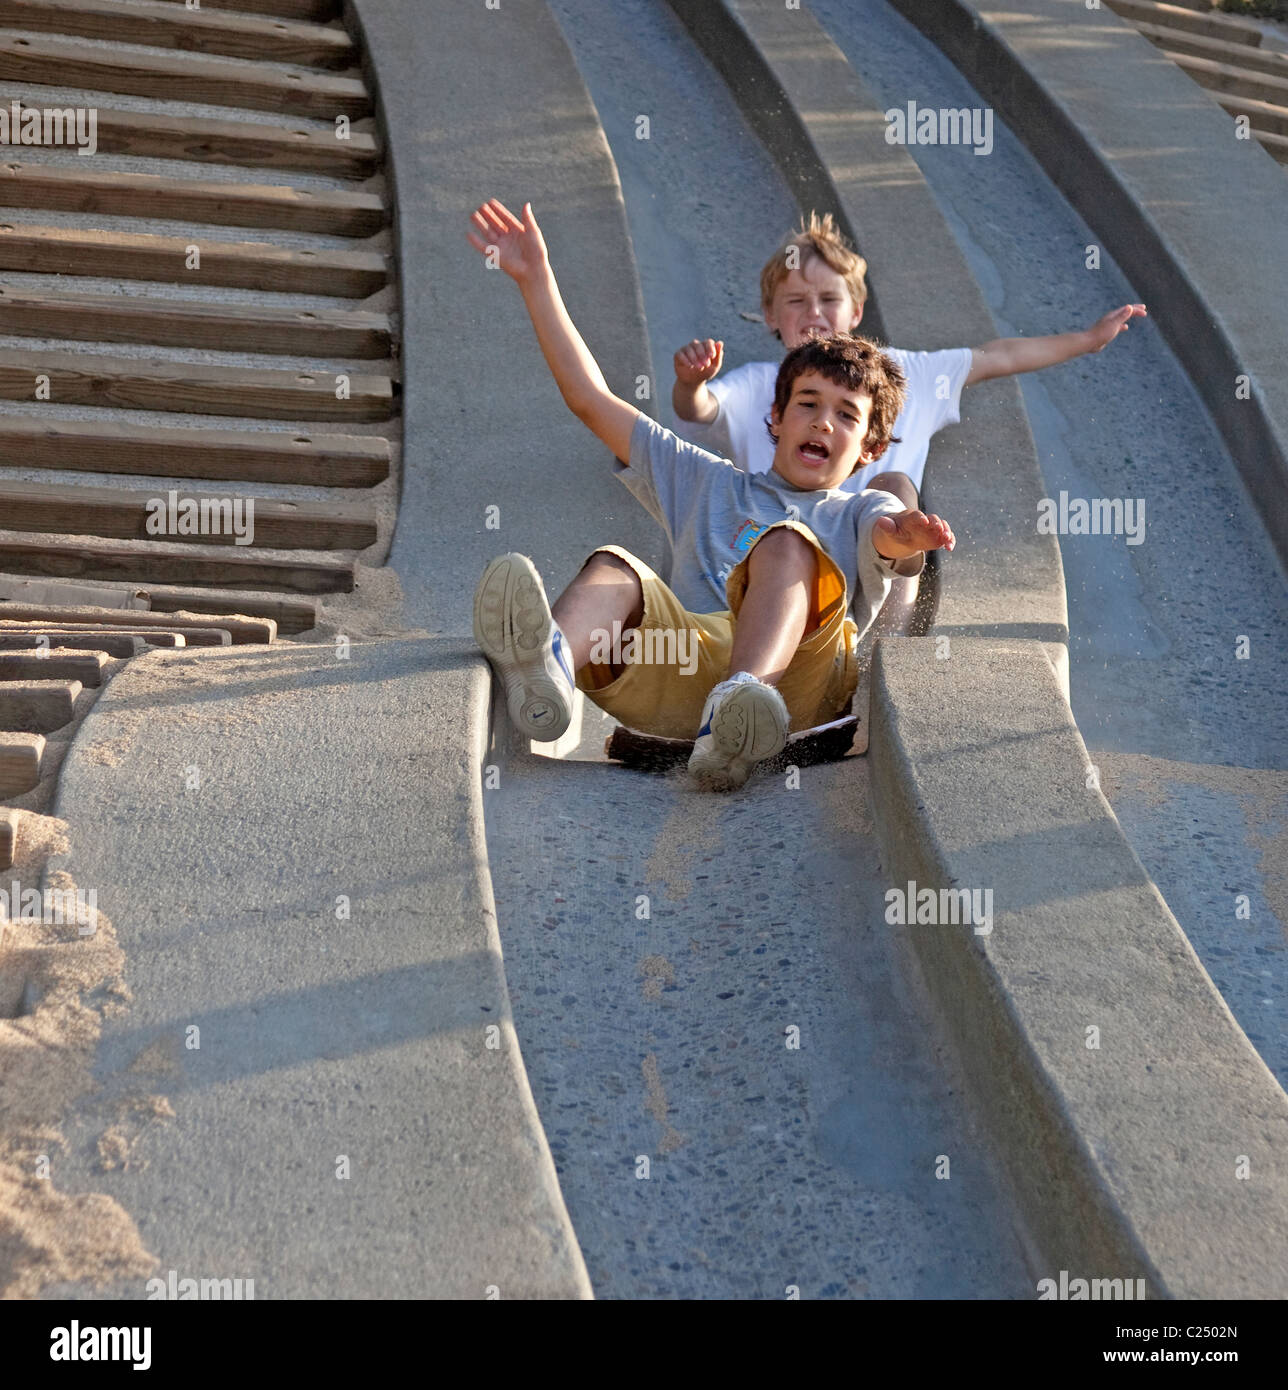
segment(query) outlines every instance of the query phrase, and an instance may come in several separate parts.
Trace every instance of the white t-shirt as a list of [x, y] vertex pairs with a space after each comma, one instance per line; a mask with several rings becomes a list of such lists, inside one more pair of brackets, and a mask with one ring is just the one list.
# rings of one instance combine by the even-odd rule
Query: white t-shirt
[[[968, 348], [919, 353], [886, 347], [884, 351], [901, 367], [908, 381], [907, 399], [893, 432], [902, 442], [891, 445], [879, 460], [860, 469], [839, 486], [846, 492], [861, 492], [871, 478], [884, 471], [902, 471], [920, 491], [931, 437], [941, 428], [959, 422], [960, 396], [972, 363], [972, 350]], [[706, 384], [720, 406], [716, 419], [707, 424], [677, 420], [677, 433], [704, 449], [730, 458], [740, 468], [755, 474], [771, 470], [775, 446], [764, 423], [772, 408], [779, 362], [747, 363]]]

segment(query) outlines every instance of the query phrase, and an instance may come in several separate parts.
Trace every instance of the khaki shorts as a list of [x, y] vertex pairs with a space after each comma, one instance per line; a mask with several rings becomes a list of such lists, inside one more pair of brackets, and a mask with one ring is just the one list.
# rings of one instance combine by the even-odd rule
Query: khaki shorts
[[[664, 581], [648, 565], [620, 547], [608, 545], [592, 553], [611, 553], [633, 567], [643, 589], [643, 619], [634, 645], [635, 654], [617, 679], [611, 679], [611, 665], [600, 662], [593, 647], [591, 661], [576, 671], [577, 686], [606, 713], [632, 729], [665, 737], [692, 739], [698, 731], [707, 694], [728, 676], [734, 628], [747, 585], [750, 550], [731, 573], [725, 586], [729, 610], [696, 615], [687, 611]], [[847, 712], [857, 686], [857, 625], [847, 615], [849, 602], [844, 575], [819, 544], [811, 529], [796, 521], [782, 521], [766, 529], [754, 544], [775, 529], [790, 528], [802, 534], [818, 552], [818, 566], [807, 633], [777, 687], [787, 704], [793, 733], [840, 717]], [[624, 639], [619, 649], [625, 656], [633, 639]], [[611, 661], [622, 665], [622, 656], [613, 655]]]

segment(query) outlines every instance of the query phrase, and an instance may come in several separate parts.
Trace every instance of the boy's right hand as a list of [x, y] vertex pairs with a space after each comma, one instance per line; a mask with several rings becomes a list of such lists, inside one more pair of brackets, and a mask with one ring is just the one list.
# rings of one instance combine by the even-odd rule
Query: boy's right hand
[[467, 239], [482, 254], [495, 257], [495, 263], [520, 284], [543, 272], [549, 265], [547, 248], [529, 202], [524, 204], [522, 222], [499, 200], [494, 198], [477, 208], [470, 219], [481, 235], [467, 231]]
[[696, 387], [715, 377], [721, 368], [723, 356], [723, 341], [709, 339], [703, 340], [694, 339], [674, 354], [674, 368], [677, 382], [687, 387]]

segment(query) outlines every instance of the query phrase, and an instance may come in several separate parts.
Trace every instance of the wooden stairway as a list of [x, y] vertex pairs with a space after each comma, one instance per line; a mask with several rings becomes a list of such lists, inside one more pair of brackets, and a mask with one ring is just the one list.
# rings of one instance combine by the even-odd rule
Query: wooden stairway
[[1198, 84], [1206, 88], [1232, 117], [1244, 117], [1253, 136], [1282, 164], [1288, 164], [1288, 52], [1264, 46], [1264, 32], [1260, 25], [1213, 8], [1209, 0], [1105, 0], [1109, 8], [1130, 21]]
[[[151, 0], [0, 0], [0, 72], [9, 106], [0, 117], [0, 258], [0, 799], [27, 805], [107, 676], [138, 654], [174, 647], [266, 643], [316, 626], [319, 601], [353, 591], [360, 566], [383, 563], [397, 500], [399, 374], [390, 204], [372, 95], [362, 74], [360, 47], [341, 22], [337, 0]], [[0, 807], [0, 869], [12, 861], [21, 808]]]

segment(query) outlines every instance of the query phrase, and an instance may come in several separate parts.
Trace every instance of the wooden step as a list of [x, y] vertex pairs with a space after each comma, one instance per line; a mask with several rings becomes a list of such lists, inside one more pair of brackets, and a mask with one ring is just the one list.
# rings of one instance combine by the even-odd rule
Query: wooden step
[[1253, 47], [1261, 45], [1262, 31], [1254, 24], [1244, 19], [1219, 12], [1199, 13], [1187, 7], [1147, 0], [1106, 0], [1107, 7], [1122, 17], [1135, 22], [1175, 28]]
[[0, 797], [20, 796], [38, 785], [46, 741], [43, 735], [18, 732], [0, 732]]
[[69, 652], [67, 648], [54, 649], [50, 646], [34, 652], [7, 652], [0, 648], [0, 681], [77, 681], [87, 689], [98, 689], [103, 682], [103, 670], [109, 658], [102, 652]]
[[0, 565], [10, 572], [53, 576], [127, 580], [145, 585], [193, 585], [214, 588], [280, 590], [310, 594], [352, 592], [355, 581], [352, 561], [329, 564], [264, 560], [223, 549], [211, 558], [208, 550], [200, 554], [157, 552], [154, 548], [112, 549], [72, 544], [60, 538], [53, 543], [28, 543], [0, 540]]
[[74, 715], [75, 701], [82, 689], [80, 682], [54, 679], [36, 679], [14, 680], [0, 678], [0, 726], [15, 731], [43, 734], [52, 733], [70, 723]]
[[0, 870], [7, 870], [12, 867], [17, 849], [18, 841], [19, 811], [0, 807]]
[[[0, 515], [7, 530], [78, 536], [95, 536], [227, 546], [237, 543], [230, 529], [239, 520], [235, 502], [242, 501], [241, 519], [245, 533], [253, 530], [252, 546], [279, 549], [364, 549], [377, 541], [376, 515], [369, 507], [348, 502], [294, 502], [185, 492], [176, 494], [173, 515], [168, 493], [71, 486], [44, 486], [23, 482], [0, 481]], [[196, 524], [200, 524], [199, 509], [203, 496], [208, 503], [207, 524], [212, 531], [217, 520], [223, 534], [186, 534], [169, 530], [169, 525], [195, 515]], [[153, 516], [166, 529], [150, 535], [146, 525]], [[0, 617], [6, 616], [7, 605], [0, 605]], [[191, 498], [197, 508], [182, 507]]]
[[[101, 626], [113, 631], [119, 630], [143, 632], [150, 629], [185, 632], [190, 628], [206, 630], [212, 626], [208, 616], [182, 611], [142, 612], [84, 606], [30, 605], [8, 602], [0, 604], [0, 624], [22, 623], [74, 628], [86, 625]], [[218, 627], [228, 630], [234, 644], [273, 642], [278, 632], [274, 620], [233, 613], [219, 613]]]
[[378, 169], [383, 152], [375, 135], [349, 130], [341, 139], [334, 125], [294, 128], [257, 123], [97, 108], [97, 146], [101, 153], [322, 173], [340, 177], [366, 178]]
[[68, 40], [20, 37], [0, 33], [0, 80], [130, 94], [156, 99], [230, 106], [326, 119], [342, 115], [355, 119], [372, 115], [371, 98], [360, 78], [327, 74], [308, 69], [284, 69], [232, 59], [194, 58], [135, 50], [121, 51]]
[[[297, 20], [308, 20], [320, 22], [337, 19], [340, 15], [341, 0], [202, 0], [202, 7], [215, 10], [232, 10], [263, 15], [274, 15]], [[171, 5], [183, 4], [185, 0], [164, 0]]]
[[[93, 276], [117, 280], [131, 279], [364, 299], [383, 287], [388, 279], [389, 265], [385, 256], [367, 252], [292, 250], [255, 242], [227, 242], [22, 224], [0, 223], [0, 270]], [[186, 269], [189, 246], [200, 247], [200, 269]]]
[[1279, 163], [1288, 164], [1288, 135], [1278, 134], [1266, 131], [1256, 131], [1256, 139]]
[[0, 415], [0, 465], [167, 477], [344, 487], [371, 487], [389, 477], [391, 448], [383, 437], [181, 428], [146, 429], [114, 422], [43, 420], [37, 417]]
[[1247, 116], [1251, 128], [1260, 140], [1265, 133], [1280, 136], [1288, 136], [1288, 108], [1282, 105], [1226, 94], [1217, 94], [1217, 102], [1231, 116]]
[[1234, 68], [1240, 68], [1288, 78], [1288, 53], [1215, 39], [1170, 28], [1145, 24], [1138, 26], [1140, 33], [1162, 48], [1226, 64]]
[[348, 191], [315, 192], [284, 185], [231, 183], [182, 179], [148, 174], [59, 167], [7, 160], [0, 161], [0, 206], [156, 219], [248, 228], [266, 228], [361, 238], [375, 235], [388, 221], [387, 207], [378, 195]]
[[1288, 107], [1288, 77], [1277, 77], [1232, 67], [1227, 64], [1196, 57], [1171, 49], [1162, 49], [1164, 53], [1198, 83], [1207, 89], [1225, 94], [1266, 102], [1276, 106]]
[[153, 362], [88, 354], [0, 349], [0, 399], [35, 401], [38, 378], [48, 378], [48, 402], [58, 405], [79, 405], [269, 419], [362, 422], [388, 420], [394, 413], [393, 382], [386, 376], [346, 373], [348, 398], [337, 398], [339, 373], [224, 367], [182, 362]]
[[262, 599], [234, 593], [210, 595], [183, 591], [163, 592], [151, 590], [152, 611], [159, 613], [182, 611], [191, 614], [221, 615], [235, 608], [239, 614], [271, 620], [280, 634], [290, 635], [311, 630], [317, 623], [317, 607], [310, 603], [280, 599]]
[[163, 300], [144, 296], [91, 295], [41, 289], [29, 290], [0, 286], [0, 334], [104, 342], [119, 342], [174, 347], [196, 347], [239, 352], [278, 353], [319, 358], [388, 358], [393, 336], [388, 315], [344, 309], [304, 311], [286, 306]]
[[[134, 648], [125, 644], [139, 644], [143, 650], [153, 647], [177, 649], [193, 645], [230, 645], [230, 635], [225, 631], [211, 628], [197, 632], [195, 640], [189, 640], [195, 629], [185, 629], [181, 632], [152, 629], [114, 629], [106, 636], [96, 624], [77, 624], [58, 627], [0, 622], [0, 638], [7, 644], [5, 650], [35, 644], [39, 647], [43, 639], [48, 641], [51, 648], [73, 645], [78, 637], [114, 643], [110, 653], [115, 656], [128, 656], [136, 654]], [[94, 650], [109, 650], [103, 646]]]
[[262, 559], [256, 556], [223, 551], [211, 556], [208, 550], [199, 554], [160, 552], [153, 546], [127, 550], [74, 544], [59, 538], [56, 543], [25, 543], [0, 539], [0, 568], [10, 573], [46, 575], [55, 577], [129, 581], [134, 583], [281, 590], [311, 594], [351, 592], [355, 583], [353, 562], [295, 563]]
[[232, 15], [207, 8], [185, 8], [177, 13], [174, 5], [137, 0], [124, 5], [114, 0], [0, 0], [0, 25], [31, 32], [57, 34], [245, 58], [326, 67], [344, 67], [356, 61], [355, 47], [349, 35], [341, 28], [243, 13]]
[[[101, 672], [108, 659], [129, 659], [147, 650], [149, 644], [135, 636], [95, 632], [58, 630], [47, 628], [36, 628], [29, 630], [0, 629], [0, 662], [8, 655], [19, 654], [27, 660], [40, 662], [42, 667], [74, 655], [79, 663], [83, 653], [92, 653], [95, 661], [94, 672]], [[78, 679], [87, 687], [100, 685], [100, 680], [86, 678], [89, 665], [72, 665], [49, 670], [53, 677]], [[181, 638], [173, 645], [184, 645]]]

